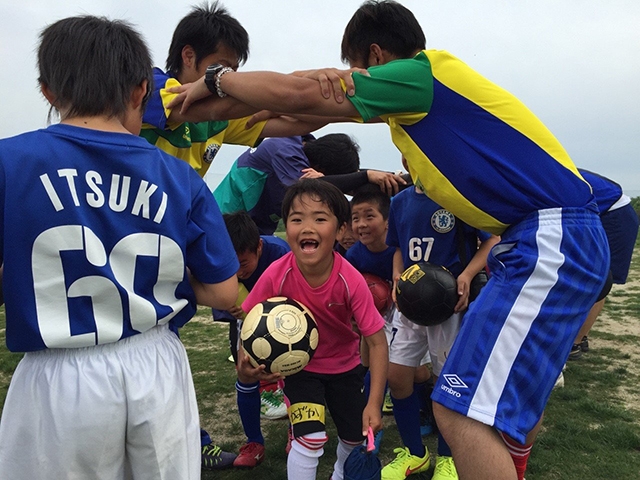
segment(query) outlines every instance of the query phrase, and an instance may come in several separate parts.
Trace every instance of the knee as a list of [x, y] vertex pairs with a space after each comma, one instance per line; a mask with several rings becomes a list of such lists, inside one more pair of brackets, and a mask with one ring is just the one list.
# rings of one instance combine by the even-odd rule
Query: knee
[[388, 380], [388, 384], [390, 392], [393, 397], [397, 399], [403, 399], [408, 397], [412, 394], [413, 390], [413, 379], [410, 381], [396, 377], [390, 377]]

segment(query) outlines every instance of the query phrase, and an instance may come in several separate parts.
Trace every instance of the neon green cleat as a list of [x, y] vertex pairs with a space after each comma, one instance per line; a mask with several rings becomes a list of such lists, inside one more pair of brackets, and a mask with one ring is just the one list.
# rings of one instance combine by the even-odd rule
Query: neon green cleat
[[441, 456], [437, 458], [433, 476], [431, 480], [457, 480], [459, 479], [455, 465], [452, 457], [445, 456]]
[[393, 404], [389, 391], [387, 391], [384, 398], [382, 409], [382, 413], [385, 415], [389, 415], [393, 414]]
[[381, 480], [404, 480], [410, 475], [428, 470], [430, 463], [430, 453], [425, 445], [425, 455], [422, 457], [411, 455], [407, 447], [394, 449], [394, 453], [397, 454], [396, 458], [382, 469], [381, 476]]

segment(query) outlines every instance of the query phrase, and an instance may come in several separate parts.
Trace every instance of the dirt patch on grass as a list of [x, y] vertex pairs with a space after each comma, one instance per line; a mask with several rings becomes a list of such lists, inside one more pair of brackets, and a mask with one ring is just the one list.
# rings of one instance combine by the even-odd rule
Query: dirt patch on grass
[[[600, 348], [609, 348], [619, 352], [620, 359], [613, 359], [607, 369], [625, 368], [628, 372], [628, 376], [630, 380], [618, 388], [617, 395], [627, 408], [636, 411], [640, 411], [640, 396], [637, 379], [640, 378], [640, 328], [640, 319], [630, 315], [625, 315], [622, 307], [629, 298], [635, 295], [640, 285], [640, 276], [637, 272], [633, 271], [625, 285], [614, 285], [610, 294], [607, 298], [605, 308], [596, 321], [592, 330], [596, 335], [590, 337], [590, 346], [596, 350]], [[606, 338], [598, 338], [599, 331], [605, 334]]]

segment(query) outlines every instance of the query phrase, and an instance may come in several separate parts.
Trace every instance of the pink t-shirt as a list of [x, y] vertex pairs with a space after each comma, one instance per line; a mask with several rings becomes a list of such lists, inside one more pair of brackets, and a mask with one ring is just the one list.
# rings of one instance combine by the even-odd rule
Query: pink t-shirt
[[322, 286], [311, 288], [297, 266], [293, 253], [289, 252], [271, 264], [263, 273], [243, 303], [242, 308], [246, 313], [254, 306], [270, 297], [283, 296], [296, 300], [305, 305], [312, 313], [318, 325], [319, 343], [315, 354], [305, 370], [316, 373], [329, 374], [343, 373], [354, 368], [360, 363], [359, 348], [359, 335], [353, 330], [351, 321], [352, 317], [363, 336], [369, 336], [382, 329], [385, 322], [376, 309], [366, 282], [360, 273], [338, 254], [334, 253], [334, 264], [329, 278]]

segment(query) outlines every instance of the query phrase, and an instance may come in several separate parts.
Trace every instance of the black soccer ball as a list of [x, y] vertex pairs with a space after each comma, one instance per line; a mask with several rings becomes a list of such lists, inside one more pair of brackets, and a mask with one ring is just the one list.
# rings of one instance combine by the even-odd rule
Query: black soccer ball
[[424, 326], [432, 326], [442, 323], [454, 313], [454, 308], [458, 300], [457, 285], [456, 280], [450, 272], [444, 267], [426, 262], [421, 262], [411, 266], [403, 272], [396, 286], [396, 298], [399, 311], [412, 322]]

